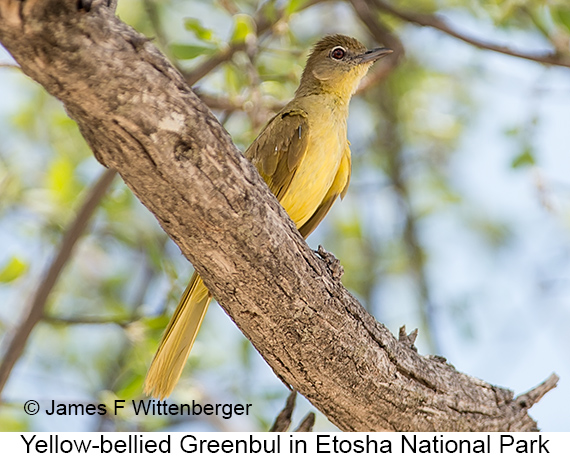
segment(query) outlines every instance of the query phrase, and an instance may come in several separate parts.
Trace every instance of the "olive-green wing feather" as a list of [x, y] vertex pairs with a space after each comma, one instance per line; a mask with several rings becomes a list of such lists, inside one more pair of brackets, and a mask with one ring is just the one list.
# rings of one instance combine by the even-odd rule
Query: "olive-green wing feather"
[[262, 132], [246, 151], [245, 155], [254, 164], [274, 195], [280, 200], [286, 193], [294, 175], [307, 150], [309, 134], [309, 126], [306, 112], [299, 109], [285, 109], [272, 118]]

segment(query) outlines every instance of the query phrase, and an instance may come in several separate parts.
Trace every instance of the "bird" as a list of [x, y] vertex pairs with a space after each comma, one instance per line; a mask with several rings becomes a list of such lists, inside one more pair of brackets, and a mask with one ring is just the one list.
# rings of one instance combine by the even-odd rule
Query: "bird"
[[[309, 55], [293, 99], [272, 117], [245, 152], [245, 156], [252, 162], [270, 189], [287, 212], [304, 238], [308, 237], [323, 219], [338, 198], [344, 198], [348, 188], [351, 172], [351, 156], [347, 133], [348, 105], [360, 82], [374, 62], [393, 51], [383, 47], [369, 50], [356, 39], [345, 35], [336, 34], [326, 36], [316, 43]], [[212, 297], [199, 275], [195, 271], [163, 335], [143, 385], [145, 394], [161, 399], [169, 397], [179, 379]]]

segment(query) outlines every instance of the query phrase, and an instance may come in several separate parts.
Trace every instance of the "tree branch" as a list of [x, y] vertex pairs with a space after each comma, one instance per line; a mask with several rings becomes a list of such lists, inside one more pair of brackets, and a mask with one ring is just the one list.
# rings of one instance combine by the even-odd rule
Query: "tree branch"
[[215, 297], [280, 378], [301, 393], [343, 430], [461, 431], [532, 430], [537, 426], [527, 413], [528, 407], [513, 400], [513, 393], [455, 371], [452, 366], [417, 354], [408, 344], [400, 344], [385, 327], [375, 321], [333, 276], [326, 263], [309, 248], [251, 163], [240, 154], [223, 128], [159, 51], [146, 39], [121, 22], [100, 0], [94, 2], [90, 12], [76, 11], [77, 2], [69, 0], [0, 0], [0, 40], [21, 66], [23, 71], [63, 102], [97, 157], [104, 163], [117, 170], [139, 199], [147, 206], [198, 271]]
[[43, 315], [47, 300], [63, 269], [69, 259], [78, 240], [83, 233], [91, 217], [116, 174], [115, 170], [105, 170], [89, 192], [75, 219], [64, 236], [56, 256], [49, 266], [40, 284], [27, 307], [27, 312], [22, 322], [8, 339], [2, 362], [0, 366], [0, 394], [3, 389], [16, 362], [22, 354], [31, 332]]
[[[241, 51], [246, 49], [248, 43], [242, 42], [230, 43], [232, 44], [208, 59], [192, 70], [184, 73], [187, 84], [191, 86], [201, 79], [220, 65], [225, 62], [230, 60], [236, 52]], [[266, 15], [266, 9], [274, 7], [273, 3], [268, 3], [263, 5], [255, 15], [254, 19], [256, 26], [256, 35], [259, 36], [270, 31], [277, 21], [274, 18], [270, 20]], [[323, 0], [314, 0], [302, 6], [302, 10]], [[278, 15], [280, 16], [284, 13], [279, 10]]]
[[416, 24], [422, 26], [432, 27], [460, 40], [479, 48], [493, 51], [507, 55], [537, 62], [545, 64], [566, 67], [570, 67], [570, 57], [566, 55], [562, 55], [557, 52], [543, 53], [530, 53], [516, 50], [506, 46], [500, 45], [466, 35], [452, 27], [444, 20], [434, 15], [417, 13], [402, 10], [395, 7], [383, 0], [369, 0], [372, 5], [379, 10], [384, 11], [404, 21]]
[[45, 322], [56, 325], [114, 325], [125, 328], [132, 324], [137, 319], [130, 320], [122, 318], [120, 319], [116, 318], [94, 317], [62, 317], [46, 315], [42, 317]]

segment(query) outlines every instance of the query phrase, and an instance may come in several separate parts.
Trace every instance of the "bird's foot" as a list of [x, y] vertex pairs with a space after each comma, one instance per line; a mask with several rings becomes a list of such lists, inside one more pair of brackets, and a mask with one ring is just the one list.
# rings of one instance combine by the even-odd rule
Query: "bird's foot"
[[325, 262], [334, 279], [339, 280], [345, 272], [339, 260], [335, 256], [324, 249], [320, 244], [316, 252]]

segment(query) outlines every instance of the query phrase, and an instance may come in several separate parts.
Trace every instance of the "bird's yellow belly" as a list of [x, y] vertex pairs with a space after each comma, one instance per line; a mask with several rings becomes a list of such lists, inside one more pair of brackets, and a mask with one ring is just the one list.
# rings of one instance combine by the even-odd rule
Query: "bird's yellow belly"
[[281, 203], [298, 228], [305, 224], [315, 212], [331, 187], [339, 168], [340, 163], [346, 147], [346, 139], [342, 140], [337, 136], [328, 131], [323, 135], [311, 135], [306, 155], [300, 164], [293, 178], [286, 194], [281, 198]]

